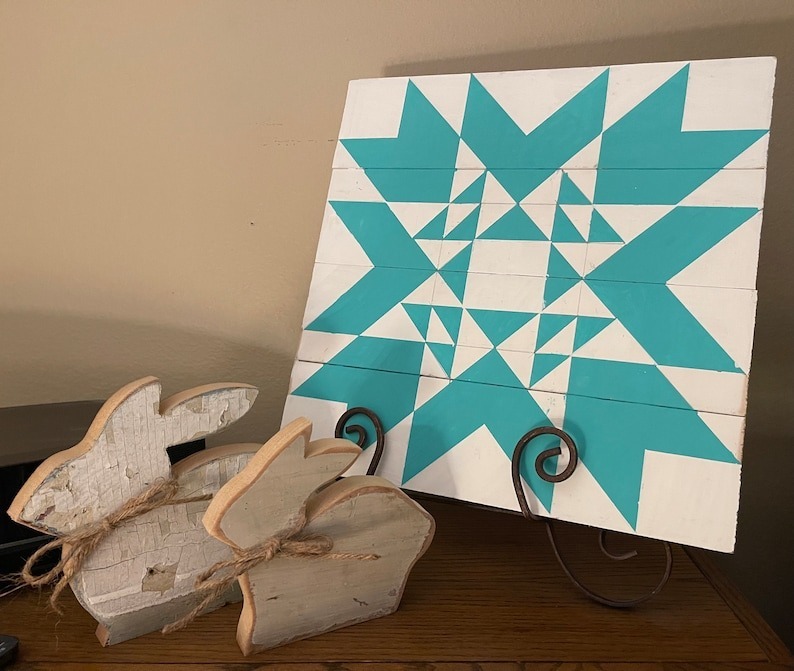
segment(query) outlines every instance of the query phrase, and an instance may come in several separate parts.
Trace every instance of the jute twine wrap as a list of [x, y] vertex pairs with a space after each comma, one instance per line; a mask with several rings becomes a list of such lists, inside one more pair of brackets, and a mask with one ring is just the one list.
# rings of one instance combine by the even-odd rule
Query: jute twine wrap
[[[378, 560], [381, 555], [338, 552], [333, 552], [334, 542], [329, 536], [318, 534], [302, 534], [308, 520], [303, 513], [293, 526], [247, 549], [233, 549], [234, 557], [216, 563], [197, 577], [195, 585], [197, 594], [204, 596], [195, 608], [177, 621], [164, 627], [162, 633], [167, 634], [185, 627], [204, 611], [211, 603], [222, 595], [239, 577], [261, 563], [270, 561], [279, 555], [287, 557], [366, 561]], [[220, 573], [224, 574], [220, 577], [213, 577]]]
[[[62, 613], [58, 603], [59, 596], [71, 580], [80, 570], [85, 560], [114, 530], [130, 520], [138, 517], [164, 506], [211, 500], [211, 494], [182, 498], [177, 498], [180, 483], [174, 478], [161, 480], [128, 501], [116, 511], [95, 523], [77, 529], [53, 540], [36, 550], [28, 559], [18, 577], [20, 582], [29, 586], [40, 587], [55, 584], [48, 603], [57, 613]], [[42, 574], [35, 574], [32, 569], [44, 554], [58, 548], [62, 549], [60, 561], [50, 570]]]

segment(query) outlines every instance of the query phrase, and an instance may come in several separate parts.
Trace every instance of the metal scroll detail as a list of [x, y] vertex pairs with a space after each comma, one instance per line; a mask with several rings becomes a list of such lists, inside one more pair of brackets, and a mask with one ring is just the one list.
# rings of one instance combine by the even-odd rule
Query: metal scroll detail
[[[622, 609], [634, 607], [652, 598], [662, 590], [671, 576], [673, 560], [671, 544], [662, 540], [665, 556], [665, 567], [661, 578], [653, 589], [635, 598], [629, 599], [615, 599], [598, 593], [584, 584], [569, 566], [560, 550], [552, 520], [534, 514], [529, 506], [523, 487], [520, 469], [522, 455], [527, 446], [536, 438], [543, 435], [557, 436], [568, 451], [568, 465], [559, 473], [551, 473], [544, 468], [546, 460], [562, 455], [562, 447], [551, 448], [538, 453], [534, 463], [535, 470], [540, 478], [551, 483], [560, 483], [570, 478], [579, 463], [578, 449], [573, 439], [567, 432], [552, 426], [534, 428], [520, 438], [512, 456], [512, 479], [517, 499], [523, 516], [528, 520], [544, 522], [549, 540], [556, 558], [566, 576], [581, 592], [594, 601], [609, 607]], [[366, 475], [374, 475], [382, 458], [385, 445], [385, 436], [382, 423], [376, 414], [367, 407], [352, 407], [340, 416], [335, 428], [336, 438], [355, 435], [355, 442], [363, 449], [370, 440], [366, 428], [360, 424], [348, 424], [354, 416], [360, 415], [369, 419], [375, 430], [375, 450]], [[598, 545], [601, 552], [607, 557], [615, 561], [624, 561], [637, 556], [636, 550], [619, 554], [609, 550], [606, 539], [607, 529], [600, 529], [598, 536]]]
[[357, 415], [362, 415], [368, 418], [374, 427], [376, 441], [374, 454], [366, 473], [368, 475], [374, 475], [382, 458], [385, 442], [383, 426], [378, 416], [371, 409], [364, 407], [353, 407], [344, 412], [337, 422], [334, 433], [336, 438], [342, 438], [346, 434], [356, 434], [355, 442], [363, 450], [369, 441], [368, 435], [364, 426], [360, 424], [348, 424], [351, 418]]
[[[512, 480], [522, 514], [530, 521], [544, 521], [549, 540], [557, 560], [566, 575], [577, 588], [589, 598], [601, 604], [614, 608], [632, 608], [652, 598], [662, 590], [670, 578], [673, 560], [670, 543], [662, 541], [665, 553], [665, 567], [661, 579], [652, 590], [633, 599], [615, 599], [598, 593], [586, 586], [578, 576], [573, 572], [560, 551], [552, 520], [535, 515], [530, 509], [523, 487], [520, 471], [521, 457], [528, 444], [534, 439], [542, 435], [555, 435], [565, 444], [569, 454], [569, 461], [564, 470], [558, 474], [551, 474], [545, 470], [545, 460], [562, 454], [562, 447], [546, 449], [535, 458], [535, 470], [541, 478], [549, 482], [558, 483], [568, 479], [573, 473], [579, 461], [578, 449], [571, 436], [564, 431], [555, 427], [548, 426], [534, 429], [523, 436], [517, 443], [512, 460]], [[598, 544], [602, 554], [615, 561], [623, 561], [636, 556], [637, 552], [633, 551], [617, 555], [608, 549], [606, 543], [606, 529], [600, 529], [598, 537]]]

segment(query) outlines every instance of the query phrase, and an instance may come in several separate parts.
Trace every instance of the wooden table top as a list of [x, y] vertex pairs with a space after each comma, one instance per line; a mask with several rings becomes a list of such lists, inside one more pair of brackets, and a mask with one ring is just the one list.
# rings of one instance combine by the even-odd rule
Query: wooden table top
[[[437, 539], [411, 574], [400, 609], [392, 615], [245, 658], [236, 645], [235, 634], [240, 605], [231, 605], [197, 619], [188, 628], [166, 637], [156, 633], [102, 649], [94, 635], [95, 624], [70, 594], [64, 600], [64, 616], [47, 611], [46, 596], [26, 589], [0, 599], [0, 632], [20, 638], [18, 669], [32, 671], [251, 671], [255, 669], [283, 669], [287, 671], [360, 671], [364, 669], [428, 671], [635, 671], [737, 669], [794, 669], [790, 653], [756, 612], [715, 570], [705, 554], [676, 549], [673, 576], [663, 593], [633, 611], [615, 611], [588, 601], [567, 580], [553, 558], [542, 524], [525, 522], [522, 517], [433, 501], [422, 502], [437, 520]], [[610, 562], [599, 553], [594, 530], [568, 526], [561, 534], [564, 548], [572, 554], [574, 568], [603, 589], [623, 584], [623, 597], [654, 583], [663, 564], [661, 552], [649, 544], [637, 544], [641, 556], [625, 562]], [[614, 550], [629, 547], [622, 538]]]

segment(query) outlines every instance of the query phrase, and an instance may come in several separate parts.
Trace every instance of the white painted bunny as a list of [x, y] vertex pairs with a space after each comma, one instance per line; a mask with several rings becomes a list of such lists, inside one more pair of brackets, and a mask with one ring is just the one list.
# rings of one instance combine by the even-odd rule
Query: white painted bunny
[[[220, 431], [249, 411], [258, 393], [255, 387], [241, 384], [216, 384], [190, 389], [162, 401], [159, 380], [149, 376], [125, 386], [106, 401], [80, 444], [54, 455], [41, 464], [15, 498], [8, 512], [14, 520], [57, 537], [99, 522], [156, 483], [174, 477], [179, 483], [178, 499], [213, 494], [245, 466], [260, 444], [238, 444], [203, 450], [171, 467], [166, 448]], [[103, 645], [117, 643], [158, 629], [195, 607], [194, 578], [215, 562], [231, 555], [228, 546], [209, 536], [200, 520], [210, 501], [170, 504], [126, 521], [100, 542], [71, 581], [71, 587], [81, 604], [100, 623], [96, 633]], [[209, 611], [241, 596], [235, 587], [207, 607]]]

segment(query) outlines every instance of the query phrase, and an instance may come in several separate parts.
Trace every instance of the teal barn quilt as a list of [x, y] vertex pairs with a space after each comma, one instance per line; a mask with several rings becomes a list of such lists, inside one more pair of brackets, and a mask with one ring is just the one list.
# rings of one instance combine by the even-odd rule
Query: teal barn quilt
[[[578, 444], [580, 461], [571, 478], [554, 485], [534, 472], [534, 453], [555, 445], [552, 435], [531, 443], [522, 468], [529, 504], [538, 515], [724, 551], [733, 550], [739, 495], [746, 397], [756, 306], [755, 289], [775, 63], [772, 57], [549, 70], [372, 79], [350, 82], [284, 422], [303, 415], [313, 420], [317, 434], [332, 435], [337, 418], [348, 408], [365, 405], [379, 415], [386, 431], [386, 449], [378, 473], [405, 488], [508, 510], [519, 510], [511, 482], [510, 459], [518, 438], [535, 426], [554, 425], [567, 431]], [[373, 450], [367, 449], [356, 466], [363, 472]]]

